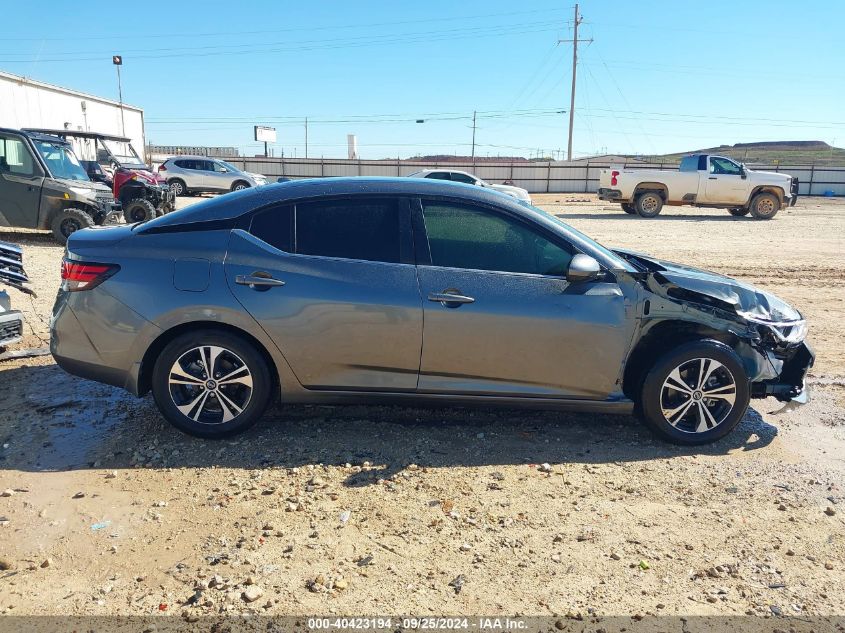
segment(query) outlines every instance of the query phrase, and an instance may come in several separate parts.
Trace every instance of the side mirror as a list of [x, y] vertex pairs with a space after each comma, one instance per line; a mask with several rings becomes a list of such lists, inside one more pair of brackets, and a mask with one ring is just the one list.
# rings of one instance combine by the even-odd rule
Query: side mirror
[[595, 280], [601, 275], [601, 269], [599, 264], [593, 257], [583, 254], [576, 254], [572, 259], [567, 270], [566, 279], [571, 283], [581, 283]]
[[747, 173], [744, 164], [740, 164], [740, 175], [742, 179], [746, 179], [747, 177]]

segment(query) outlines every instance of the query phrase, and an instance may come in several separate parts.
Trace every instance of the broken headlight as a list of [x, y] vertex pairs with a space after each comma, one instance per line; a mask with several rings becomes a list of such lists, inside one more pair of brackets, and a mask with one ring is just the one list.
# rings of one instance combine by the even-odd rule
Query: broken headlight
[[746, 309], [737, 311], [739, 315], [751, 322], [759, 325], [761, 334], [769, 334], [776, 345], [792, 345], [802, 342], [806, 337], [808, 328], [806, 322], [798, 311], [780, 298], [772, 294], [757, 290], [755, 294], [755, 303]]

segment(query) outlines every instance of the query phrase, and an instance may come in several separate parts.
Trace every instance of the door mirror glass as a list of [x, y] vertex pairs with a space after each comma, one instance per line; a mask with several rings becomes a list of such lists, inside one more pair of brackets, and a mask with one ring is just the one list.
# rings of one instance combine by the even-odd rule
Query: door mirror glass
[[571, 261], [566, 274], [566, 279], [571, 283], [580, 283], [597, 280], [601, 273], [601, 269], [599, 264], [593, 257], [583, 254], [575, 254]]

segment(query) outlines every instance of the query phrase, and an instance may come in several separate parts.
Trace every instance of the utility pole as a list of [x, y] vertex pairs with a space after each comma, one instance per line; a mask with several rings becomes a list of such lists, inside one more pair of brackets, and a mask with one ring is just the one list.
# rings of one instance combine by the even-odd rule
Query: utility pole
[[305, 121], [305, 157], [307, 160], [308, 156], [308, 119], [306, 116]]
[[122, 97], [121, 74], [120, 69], [122, 65], [122, 55], [113, 55], [112, 60], [117, 69], [117, 73], [119, 92], [119, 99], [121, 119], [122, 134], [125, 138], [125, 132], [124, 111]]
[[569, 119], [569, 126], [567, 160], [571, 161], [573, 157], [572, 147], [573, 143], [573, 134], [575, 107], [576, 75], [577, 63], [577, 48], [579, 41], [586, 42], [593, 42], [592, 38], [585, 40], [578, 40], [578, 28], [582, 18], [579, 13], [579, 5], [575, 4], [574, 31], [572, 40], [558, 40], [558, 43], [572, 42], [573, 46], [572, 71], [571, 96]]
[[476, 116], [477, 112], [475, 111], [473, 112], [472, 133], [472, 152], [471, 152], [473, 163], [475, 156], [475, 149], [476, 127]]

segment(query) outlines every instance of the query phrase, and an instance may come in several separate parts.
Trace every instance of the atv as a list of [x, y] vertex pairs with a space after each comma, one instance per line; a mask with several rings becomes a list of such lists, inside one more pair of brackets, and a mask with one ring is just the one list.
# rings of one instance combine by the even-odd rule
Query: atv
[[159, 183], [151, 173], [139, 170], [131, 170], [120, 167], [115, 170], [113, 178], [113, 192], [116, 200], [120, 202], [123, 209], [125, 222], [129, 224], [146, 221], [170, 212], [174, 209], [174, 194], [166, 185]]

